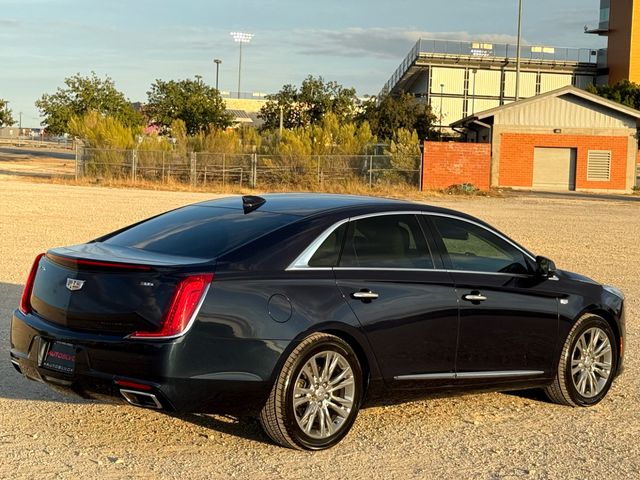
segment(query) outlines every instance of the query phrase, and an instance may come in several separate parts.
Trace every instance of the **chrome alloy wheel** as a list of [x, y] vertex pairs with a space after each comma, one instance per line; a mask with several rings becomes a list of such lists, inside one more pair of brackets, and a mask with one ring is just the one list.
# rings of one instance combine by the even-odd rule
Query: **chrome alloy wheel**
[[599, 394], [605, 386], [611, 374], [613, 354], [611, 343], [605, 331], [597, 327], [593, 327], [585, 331], [579, 338], [575, 344], [571, 359], [571, 377], [574, 385], [579, 394], [586, 398], [592, 398]]
[[296, 420], [300, 428], [309, 436], [316, 439], [322, 439], [330, 437], [340, 430], [349, 416], [352, 409], [357, 387], [355, 383], [352, 369], [345, 357], [336, 351], [327, 350], [316, 354], [307, 361], [300, 371], [295, 381], [293, 396], [293, 408]]

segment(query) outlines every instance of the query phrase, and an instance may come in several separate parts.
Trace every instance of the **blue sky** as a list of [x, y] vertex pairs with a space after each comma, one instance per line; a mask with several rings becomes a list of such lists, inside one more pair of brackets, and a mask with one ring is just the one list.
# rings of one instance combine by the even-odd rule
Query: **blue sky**
[[[359, 95], [377, 93], [419, 37], [502, 42], [515, 42], [517, 0], [456, 0], [452, 1], [406, 0], [379, 1], [343, 0], [298, 1], [284, 0], [247, 0], [223, 1], [185, 0], [168, 2], [144, 0], [0, 0], [0, 97], [9, 100], [15, 117], [23, 111], [23, 126], [37, 126], [40, 118], [33, 102], [45, 92], [54, 92], [66, 77], [76, 73], [87, 74], [93, 70], [101, 76], [108, 74], [132, 101], [144, 101], [150, 85], [155, 79], [178, 79], [201, 75], [206, 82], [215, 83], [214, 57], [221, 59], [220, 90], [237, 90], [238, 49], [228, 32], [240, 30], [256, 34], [251, 44], [243, 50], [242, 91], [274, 92], [287, 83], [299, 84], [307, 74], [319, 75], [357, 89]], [[524, 41], [546, 45], [590, 48], [604, 46], [603, 39], [583, 34], [584, 24], [597, 24], [600, 0], [524, 0]]]

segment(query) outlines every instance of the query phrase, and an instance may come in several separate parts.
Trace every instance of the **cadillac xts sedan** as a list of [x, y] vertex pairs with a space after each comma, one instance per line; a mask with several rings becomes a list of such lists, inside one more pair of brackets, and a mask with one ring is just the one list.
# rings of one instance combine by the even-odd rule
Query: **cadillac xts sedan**
[[542, 388], [553, 402], [571, 406], [591, 406], [601, 401], [622, 369], [625, 333], [623, 293], [580, 275], [556, 269], [552, 261], [535, 255], [480, 219], [455, 211], [397, 200], [339, 195], [284, 194], [227, 198], [189, 205], [154, 217], [83, 244], [54, 249], [37, 256], [12, 319], [9, 356], [17, 371], [26, 377], [87, 398], [117, 398], [137, 406], [176, 412], [256, 412], [269, 438], [286, 447], [321, 450], [337, 443], [347, 434], [365, 400], [389, 396], [398, 391], [422, 392]]

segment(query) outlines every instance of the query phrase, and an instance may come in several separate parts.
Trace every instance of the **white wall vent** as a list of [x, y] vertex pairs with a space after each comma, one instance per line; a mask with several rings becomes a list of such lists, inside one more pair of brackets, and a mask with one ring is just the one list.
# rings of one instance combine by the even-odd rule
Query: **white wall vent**
[[587, 181], [609, 181], [611, 172], [611, 151], [597, 150], [588, 150], [587, 169]]

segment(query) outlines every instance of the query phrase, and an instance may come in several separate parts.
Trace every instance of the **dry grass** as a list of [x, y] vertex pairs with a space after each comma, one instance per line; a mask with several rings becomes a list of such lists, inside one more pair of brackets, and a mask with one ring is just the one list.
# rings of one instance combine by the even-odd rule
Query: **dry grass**
[[52, 177], [50, 178], [29, 178], [24, 180], [31, 182], [67, 185], [104, 187], [111, 188], [131, 188], [155, 191], [197, 192], [236, 195], [257, 195], [266, 193], [309, 192], [380, 196], [390, 198], [407, 199], [420, 201], [431, 198], [482, 196], [499, 197], [503, 194], [498, 190], [492, 190], [488, 192], [481, 191], [468, 193], [456, 192], [449, 192], [442, 190], [431, 190], [419, 191], [413, 186], [406, 184], [375, 184], [371, 186], [357, 181], [327, 182], [320, 186], [316, 184], [271, 184], [263, 188], [252, 188], [214, 183], [193, 186], [170, 178], [163, 183], [141, 179], [134, 182], [128, 179], [105, 178], [101, 179], [87, 178], [73, 179], [62, 177]]

